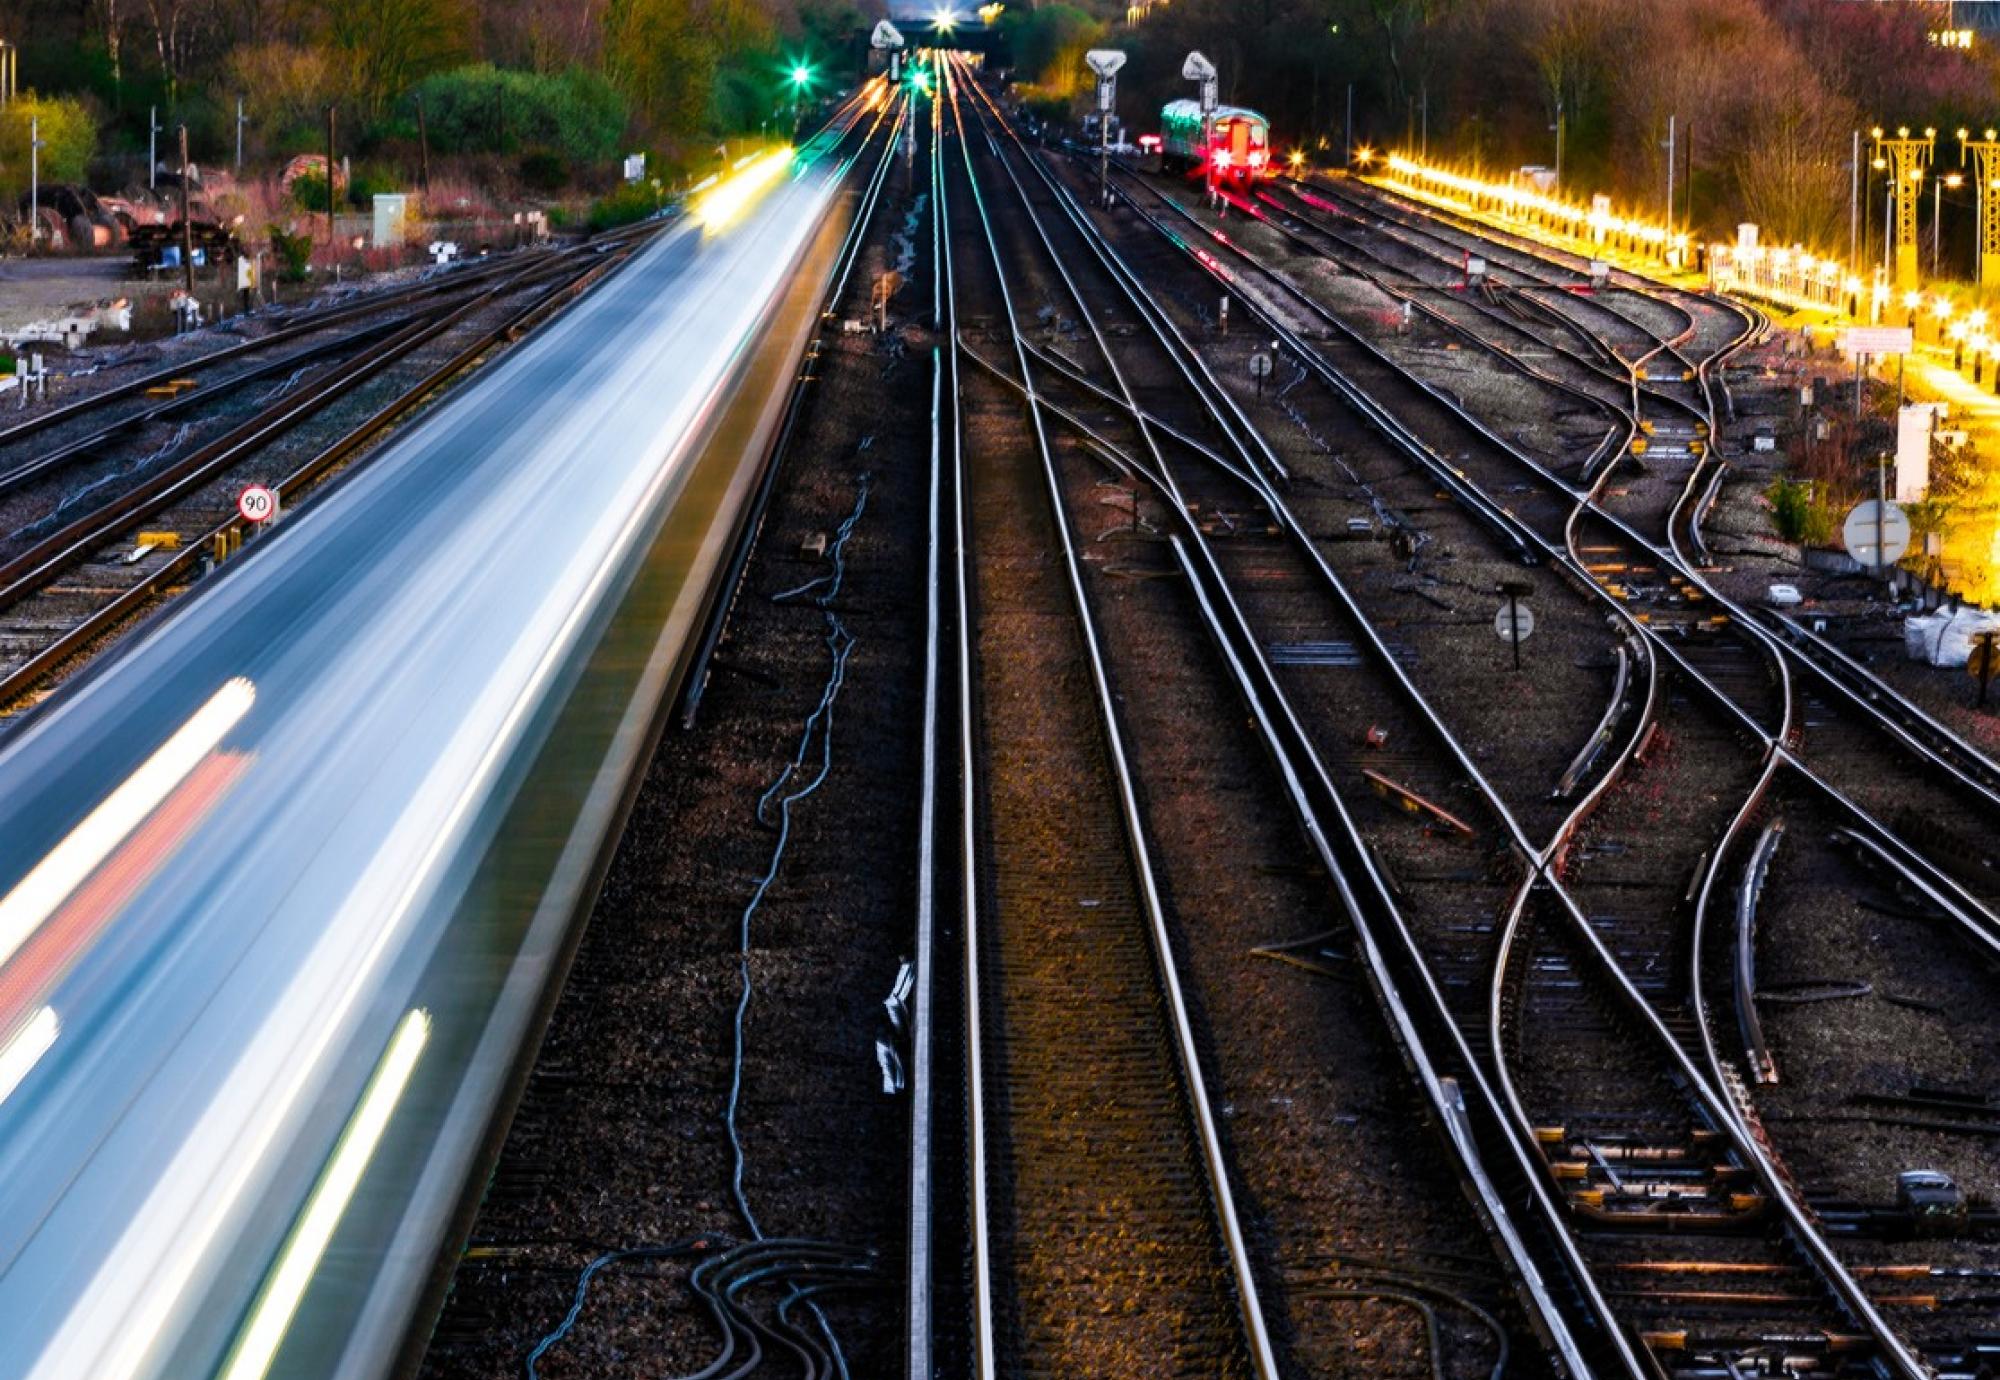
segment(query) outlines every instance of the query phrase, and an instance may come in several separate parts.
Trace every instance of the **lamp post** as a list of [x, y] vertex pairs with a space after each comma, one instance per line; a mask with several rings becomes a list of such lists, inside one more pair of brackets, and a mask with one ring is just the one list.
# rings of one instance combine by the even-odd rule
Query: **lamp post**
[[188, 133], [186, 125], [181, 124], [178, 131], [180, 163], [180, 204], [182, 251], [185, 290], [191, 298], [194, 294], [194, 273], [190, 200], [190, 166], [188, 148]]
[[1555, 191], [1560, 196], [1563, 186], [1563, 175], [1565, 120], [1565, 110], [1563, 97], [1558, 93], [1555, 104], [1555, 121], [1552, 127], [1555, 134]]
[[30, 238], [31, 246], [40, 239], [38, 207], [39, 151], [45, 144], [39, 137], [39, 118], [31, 116], [31, 124], [29, 145], [31, 158], [31, 193]]
[[1933, 247], [1931, 271], [1934, 278], [1941, 277], [1941, 206], [1942, 192], [1947, 186], [1955, 190], [1962, 186], [1964, 181], [1962, 174], [1950, 173], [1934, 182]]
[[149, 159], [148, 182], [149, 191], [156, 190], [157, 184], [157, 135], [165, 128], [157, 121], [157, 106], [149, 107]]
[[338, 257], [334, 245], [336, 229], [336, 165], [335, 161], [336, 145], [336, 108], [330, 104], [325, 107], [326, 128], [327, 242], [330, 257], [337, 265]]
[[812, 70], [806, 63], [798, 62], [793, 65], [790, 74], [792, 94], [793, 136], [796, 140], [800, 123], [803, 95], [812, 79]]

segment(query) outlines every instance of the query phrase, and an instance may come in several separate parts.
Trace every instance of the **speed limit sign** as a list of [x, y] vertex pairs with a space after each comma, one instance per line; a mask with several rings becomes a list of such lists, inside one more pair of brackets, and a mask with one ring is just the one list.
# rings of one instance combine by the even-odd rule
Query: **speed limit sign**
[[261, 484], [252, 484], [245, 487], [238, 495], [237, 508], [242, 520], [252, 524], [262, 524], [275, 516], [279, 508], [278, 495], [274, 490]]

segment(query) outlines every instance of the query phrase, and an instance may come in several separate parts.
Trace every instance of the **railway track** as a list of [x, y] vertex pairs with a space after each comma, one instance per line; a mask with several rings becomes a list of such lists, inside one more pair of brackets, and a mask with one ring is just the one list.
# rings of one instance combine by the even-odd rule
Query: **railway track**
[[[844, 1243], [885, 1241], [901, 1220], [872, 1151], [903, 1126], [901, 1103], [884, 1097], [859, 1114], [831, 1079], [802, 1096], [793, 1081], [864, 1051], [880, 1025], [880, 1008], [856, 1010], [851, 993], [895, 971], [909, 940], [872, 919], [901, 901], [902, 878], [884, 873], [854, 905], [851, 931], [824, 923], [813, 887], [788, 888], [782, 872], [840, 866], [860, 839], [895, 848], [905, 837], [878, 777], [855, 763], [904, 762], [897, 638], [921, 638], [916, 616], [855, 586], [900, 584], [898, 541], [879, 530], [913, 502], [895, 469], [916, 447], [896, 435], [856, 448], [878, 416], [857, 403], [891, 354], [875, 342], [834, 335], [831, 321], [866, 311], [871, 287], [860, 266], [884, 254], [886, 207], [909, 190], [893, 177], [908, 103], [872, 98], [880, 83], [864, 89], [807, 148], [807, 155], [851, 163], [845, 236], [826, 256], [824, 299], [798, 305], [819, 323], [800, 362], [788, 355], [771, 374], [787, 398], [768, 453], [745, 454], [745, 505], [727, 561], [719, 563], [707, 630], [690, 629], [679, 747], [660, 757], [714, 765], [678, 775], [660, 769], [634, 799], [632, 819], [522, 1095], [424, 1359], [423, 1375], [447, 1378], [509, 1370], [590, 1375], [637, 1365], [678, 1372], [723, 1352], [748, 1368], [794, 1360], [818, 1375], [879, 1373], [897, 1349], [895, 1304], [868, 1252]], [[809, 727], [797, 762], [771, 788], [768, 815], [744, 807], [741, 744], [770, 734], [779, 688]], [[789, 586], [808, 555], [772, 541], [762, 528], [828, 519], [836, 542], [825, 554], [837, 603], [762, 594]], [[664, 1212], [699, 1223], [678, 1246], [597, 1251], [603, 1237], [644, 1238]], [[832, 735], [833, 697], [814, 707], [831, 659], [848, 691]], [[732, 1088], [744, 1094], [729, 1116], [730, 1136], [688, 1136], [732, 1103]], [[845, 648], [868, 647], [853, 663], [829, 644], [829, 606], [837, 609]], [[743, 982], [741, 990], [687, 959], [696, 947]], [[822, 746], [828, 770], [812, 790], [778, 799], [778, 786], [809, 784]], [[747, 919], [741, 880], [766, 873]], [[839, 1240], [781, 1236], [780, 1220]], [[696, 700], [706, 706], [699, 735], [684, 732]], [[709, 668], [721, 683], [704, 698], [692, 689]], [[928, 1032], [932, 1012], [913, 1002], [914, 1028]], [[765, 817], [785, 819], [784, 841], [774, 845]], [[889, 702], [854, 709], [853, 698], [870, 690]], [[823, 834], [821, 810], [851, 812]], [[797, 724], [777, 725], [790, 750]], [[671, 1289], [649, 1271], [675, 1270]]]
[[[1991, 763], [1955, 735], [1852, 663], [1840, 664], [1797, 632], [1783, 640], [1767, 631], [1768, 620], [1723, 597], [1705, 577], [1691, 551], [1696, 512], [1712, 490], [1712, 471], [1691, 467], [1656, 534], [1637, 527], [1616, 504], [1626, 495], [1614, 488], [1614, 470], [1605, 469], [1588, 489], [1572, 485], [1466, 413], [1433, 385], [1411, 380], [1485, 437], [1486, 445], [1454, 452], [1483, 466], [1476, 482], [1457, 474], [1459, 484], [1487, 493], [1526, 489], [1539, 497], [1530, 522], [1516, 525], [1512, 540], [1560, 564], [1624, 617], [1627, 609], [1648, 614], [1636, 630], [1712, 694], [1723, 694], [1680, 655], [1683, 645], [1706, 649], [1732, 639], [1744, 644], [1715, 658], [1741, 684], [1757, 687], [1758, 701], [1748, 706], [1723, 696], [1728, 712], [1739, 715], [1763, 737], [1756, 710], [1774, 694], [1788, 707], [1792, 681], [1809, 677], [1872, 727], [1883, 743], [1905, 752], [1908, 769], [1937, 772], [1982, 799]], [[1980, 928], [1991, 928], [1990, 913], [1908, 839], [1891, 839], [1900, 857], [1954, 897]], [[1353, 328], [1282, 278], [1274, 280], [1288, 301], [1302, 305], [1349, 340], [1361, 340]], [[1867, 780], [1844, 772], [1840, 755], [1810, 765], [1825, 769], [1821, 787], [1844, 797]], [[1455, 477], [1439, 465], [1437, 452], [1411, 448], [1411, 455], [1449, 482]], [[1226, 242], [1229, 256], [1262, 273], [1263, 265], [1238, 243]], [[1768, 663], [1765, 678], [1746, 673], [1745, 650]], [[1496, 531], [1504, 527], [1489, 499], [1474, 506]], [[1547, 518], [1567, 501], [1570, 513], [1560, 527]], [[1318, 348], [1294, 337], [1288, 344], [1307, 355]], [[1895, 832], [1870, 816], [1869, 826], [1891, 836]], [[1174, 206], [1175, 214], [1193, 220], [1192, 214]]]
[[[21, 707], [65, 667], [239, 549], [248, 526], [235, 514], [234, 491], [250, 477], [267, 484], [291, 507], [366, 454], [378, 439], [500, 348], [551, 317], [642, 244], [651, 227], [642, 227], [564, 251], [552, 251], [500, 269], [483, 270], [424, 308], [370, 320], [337, 348], [320, 341], [173, 400], [128, 412], [9, 470], [48, 483], [47, 473], [64, 465], [102, 459], [113, 437], [162, 422], [161, 412], [191, 399], [224, 400], [249, 381], [290, 374], [269, 399], [219, 433], [196, 440], [187, 424], [159, 451], [88, 487], [86, 500], [64, 499], [0, 547], [0, 710]], [[117, 406], [118, 396], [69, 404], [71, 419]], [[317, 422], [333, 407], [356, 415], [330, 431]]]
[[[972, 1140], [973, 1348], [976, 1374], [1157, 1374], [1275, 1376], [1276, 1368], [1238, 1223], [1092, 612], [1084, 591], [1042, 408], [1029, 403], [1032, 449], [1024, 456], [1011, 394], [966, 372], [956, 377], [949, 443], [957, 522], [958, 579], [972, 629], [961, 671], [964, 782], [966, 1034]], [[956, 340], [981, 340], [1010, 355], [1021, 380], [1034, 377], [969, 145], [974, 136], [952, 77], [933, 138], [947, 332]]]
[[[1467, 848], [1459, 863], [1416, 830], [1417, 856], [1432, 853], [1430, 876], [1411, 866], [1395, 876], [1398, 887], [1424, 889], [1415, 923], [1406, 923], [1386, 880], [1387, 868], [1353, 822], [1332, 772], [1349, 777], [1351, 758], [1331, 768], [1314, 742], [1369, 689], [1393, 718], [1380, 721], [1391, 739], [1409, 745], [1435, 733], [1445, 750], [1407, 758], [1399, 800], [1412, 801], [1411, 782], [1431, 789], [1428, 808], [1453, 801], [1451, 736], [1396, 673], [1383, 674], [1395, 661], [1304, 540], [1287, 508], [1253, 477], [1261, 469], [1248, 454], [1240, 465], [1216, 467], [1258, 492], [1286, 528], [1285, 541], [1209, 542], [1192, 522], [1176, 535], [1185, 573], [1197, 591], [1218, 649], [1224, 653], [1294, 788], [1293, 802], [1333, 877], [1367, 878], [1368, 896], [1340, 886], [1343, 903], [1364, 942], [1373, 979], [1460, 1155], [1468, 1183], [1520, 1274], [1532, 1312], [1562, 1362], [1582, 1374], [1602, 1363], [1633, 1365], [1624, 1337], [1605, 1315], [1533, 1164], [1530, 1135], [1507, 1116], [1490, 1081], [1478, 973], [1492, 934], [1491, 914], [1521, 878], [1494, 872], [1493, 842], [1460, 822], [1448, 832]], [[1369, 670], [1304, 693], [1303, 723], [1265, 652], [1269, 634], [1253, 627], [1288, 603], [1291, 618], [1309, 617], [1328, 633], [1346, 632], [1375, 651]], [[1213, 487], [1190, 476], [1184, 489], [1166, 468], [1153, 472], [1170, 513], [1216, 511]], [[1290, 568], [1262, 589], [1248, 583], [1229, 548], [1240, 544], [1264, 568], [1283, 558]], [[1295, 694], [1325, 671], [1291, 670]], [[1455, 771], [1476, 781], [1478, 775], [1460, 750]], [[1260, 444], [1246, 425], [1236, 440], [1253, 453]], [[1210, 400], [1210, 417], [1218, 422], [1234, 409]], [[1328, 623], [1329, 606], [1345, 605], [1341, 624]], [[1506, 813], [1489, 793], [1481, 805]], [[1141, 474], [1160, 462], [1136, 459]], [[1171, 432], [1186, 436], [1192, 418]]]
[[[1669, 1074], [1701, 1089], [1699, 1112], [1712, 1124], [1705, 1132], [1711, 1138], [1720, 1132], [1737, 1141], [1736, 1150], [1745, 1162], [1737, 1165], [1734, 1173], [1752, 1171], [1765, 1180], [1765, 1189], [1783, 1198], [1792, 1235], [1802, 1232], [1815, 1243], [1807, 1258], [1792, 1265], [1818, 1279], [1820, 1306], [1856, 1310], [1865, 1318], [1873, 1308], [1809, 1226], [1798, 1203], [1775, 1183], [1778, 1168], [1758, 1155], [1732, 1120], [1722, 1095], [1695, 1070], [1682, 1043], [1686, 1030], [1677, 1036], [1647, 1005], [1644, 997], [1627, 979], [1615, 955], [1602, 954], [1603, 967], [1622, 988], [1629, 1015], [1638, 1012], [1641, 1025], [1650, 1024], [1652, 1041]], [[1867, 1329], [1884, 1352], [1892, 1356], [1899, 1354], [1900, 1344], [1876, 1319]], [[1584, 921], [1570, 900], [1571, 922]], [[1768, 1328], [1760, 1331], [1768, 1339]]]
[[[1718, 683], [1728, 683], [1718, 672], [1726, 666], [1740, 677], [1739, 684], [1729, 686], [1731, 698], [1736, 701], [1749, 703], [1750, 694], [1749, 687], [1753, 687], [1765, 710], [1776, 716], [1776, 722], [1781, 725], [1790, 721], [1792, 686], [1785, 674], [1787, 666], [1777, 664], [1771, 674], [1758, 674], [1755, 668], [1757, 647], [1755, 640], [1711, 637], [1712, 646], [1700, 656], [1688, 659], [1701, 666], [1701, 675], [1692, 679], [1703, 679], [1713, 674]], [[1891, 871], [1900, 874], [1899, 882], [1912, 893], [1920, 895], [1932, 884], [1933, 878], [1920, 875], [1922, 868], [1910, 869], [1908, 856], [1886, 856], [1878, 861]], [[1860, 734], [1878, 753], [1884, 746], [1884, 715], [1861, 715], [1862, 722], [1856, 723], [1852, 714], [1845, 726], [1845, 736]], [[1795, 773], [1805, 784], [1806, 793], [1822, 804], [1829, 799], [1840, 798], [1802, 768]], [[1710, 1066], [1718, 1086], [1727, 1087], [1734, 1071], [1726, 1069], [1722, 1062], [1710, 1058]], [[1961, 1332], [1957, 1337], [1946, 1337], [1950, 1344], [1939, 1354], [1947, 1360], [1961, 1353], [1964, 1338]], [[1890, 1273], [1889, 1268], [1870, 1262], [1857, 1268], [1871, 1278]], [[1962, 930], [1978, 937], [1977, 916], [1960, 915], [1959, 922]], [[1859, 811], [1842, 802], [1836, 811], [1850, 826]], [[1684, 1029], [1681, 1038], [1689, 1047], [1693, 1046], [1692, 1033]], [[1706, 685], [1704, 698], [1714, 699], [1714, 685]], [[1759, 731], [1752, 725], [1752, 738], [1766, 738], [1768, 733]], [[1906, 759], [1901, 765], [1904, 775], [1909, 772], [1911, 763]], [[1891, 1296], [1891, 1301], [1900, 1304], [1911, 1301], [1898, 1296]], [[1825, 705], [1811, 706], [1820, 711], [1820, 718], [1824, 719]], [[1928, 1331], [1921, 1334], [1928, 1345], [1933, 1333]], [[1894, 1268], [1906, 1271], [1911, 1268], [1906, 1262]], [[1803, 674], [1811, 676], [1813, 667], [1803, 667]], [[1763, 723], [1766, 729], [1770, 729], [1772, 719], [1766, 718]], [[1777, 661], [1766, 653], [1761, 659], [1771, 662]], [[1724, 620], [1710, 619], [1709, 624], [1720, 625]], [[1788, 765], [1786, 773], [1788, 781], [1794, 773]], [[1664, 1262], [1652, 1262], [1653, 1266], [1664, 1268]], [[1718, 656], [1716, 648], [1728, 648]], [[1894, 707], [1900, 713], [1903, 707], [1898, 704]], [[1973, 946], [1976, 952], [1981, 946], [1976, 942]], [[1767, 752], [1773, 746], [1766, 741]], [[1821, 723], [1822, 737], [1827, 736]], [[1898, 1364], [1910, 1364], [1908, 1359]], [[1782, 733], [1782, 726], [1774, 731]], [[1850, 709], [1859, 708], [1850, 703]], [[1871, 726], [1867, 719], [1874, 719]], [[1875, 846], [1881, 846], [1878, 838]], [[1940, 1269], [1940, 1274], [1949, 1273]], [[1683, 676], [1677, 679], [1690, 679]]]

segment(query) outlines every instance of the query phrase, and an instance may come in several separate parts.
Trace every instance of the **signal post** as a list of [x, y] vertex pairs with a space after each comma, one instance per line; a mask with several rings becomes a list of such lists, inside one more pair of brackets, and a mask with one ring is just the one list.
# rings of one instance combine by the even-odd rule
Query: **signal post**
[[1970, 164], [1974, 171], [1979, 227], [1977, 282], [1981, 284], [2000, 282], [2000, 139], [1993, 128], [1984, 129], [1982, 138], [1972, 139], [1967, 128], [1956, 131], [1961, 147], [1961, 168]]
[[1201, 112], [1201, 143], [1207, 199], [1212, 205], [1216, 198], [1217, 178], [1210, 145], [1213, 137], [1212, 119], [1218, 100], [1218, 73], [1213, 63], [1197, 50], [1189, 53], [1183, 65], [1183, 79], [1199, 83], [1199, 100]]
[[1921, 137], [1913, 136], [1908, 127], [1899, 127], [1893, 137], [1886, 136], [1880, 126], [1871, 131], [1878, 159], [1886, 163], [1890, 179], [1893, 213], [1893, 282], [1900, 291], [1915, 290], [1919, 281], [1917, 234], [1918, 207], [1925, 170], [1932, 160], [1936, 130], [1926, 128]]

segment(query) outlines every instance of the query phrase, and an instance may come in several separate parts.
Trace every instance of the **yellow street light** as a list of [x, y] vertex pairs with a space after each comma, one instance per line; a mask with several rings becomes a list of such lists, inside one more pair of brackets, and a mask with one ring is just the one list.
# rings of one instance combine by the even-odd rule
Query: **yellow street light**
[[1934, 127], [1926, 127], [1924, 131], [1926, 139], [1934, 139], [1936, 136], [1936, 131]]
[[1963, 185], [1964, 179], [1960, 173], [1948, 173], [1943, 180], [1945, 186], [1952, 189], [1957, 189]]
[[1967, 321], [1971, 329], [1975, 331], [1982, 331], [1987, 324], [1988, 318], [1987, 312], [1982, 309], [1976, 309], [1969, 314]]
[[1903, 299], [1903, 306], [1908, 310], [1914, 312], [1920, 307], [1922, 300], [1921, 293], [1913, 290], [1906, 293]]
[[1909, 127], [1905, 126], [1899, 126], [1897, 130], [1897, 138], [1909, 138]]
[[1941, 297], [1934, 300], [1933, 309], [1934, 314], [1941, 320], [1947, 320], [1951, 318], [1954, 310], [1953, 304], [1947, 299]]
[[1969, 130], [1964, 127], [1960, 127], [1956, 132], [1956, 136], [1961, 141], [1966, 141], [1969, 137]]
[[1961, 341], [1965, 339], [1968, 333], [1967, 323], [1961, 320], [1952, 322], [1947, 330], [1948, 337], [1955, 341]]
[[1872, 161], [1872, 167], [1877, 170], [1885, 170], [1888, 166], [1886, 158], [1877, 155]]
[[1884, 136], [1884, 129], [1878, 126], [1871, 129], [1871, 138], [1878, 140]]
[[1988, 140], [1992, 140], [2000, 136], [1994, 128], [1989, 128], [1984, 131], [1984, 137]]

